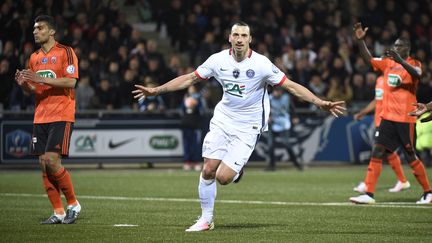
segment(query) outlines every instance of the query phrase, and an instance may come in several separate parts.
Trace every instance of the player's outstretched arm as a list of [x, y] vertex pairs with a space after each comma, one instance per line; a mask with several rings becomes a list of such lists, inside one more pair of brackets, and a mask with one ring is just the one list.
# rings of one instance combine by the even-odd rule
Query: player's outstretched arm
[[74, 88], [76, 84], [76, 79], [74, 78], [48, 78], [42, 77], [35, 72], [29, 69], [26, 69], [21, 71], [22, 74], [25, 79], [28, 80], [32, 81], [36, 83], [42, 83], [53, 87], [62, 88]]
[[422, 122], [427, 122], [432, 120], [432, 101], [427, 104], [421, 103], [416, 103], [412, 104], [416, 107], [416, 109], [408, 114], [411, 116], [416, 116], [418, 117], [422, 115], [427, 112], [431, 112], [431, 114], [428, 116], [420, 120]]
[[345, 101], [338, 101], [334, 102], [330, 101], [326, 101], [322, 100], [315, 95], [309, 90], [303, 86], [287, 78], [283, 84], [282, 83], [282, 87], [291, 93], [303, 100], [307, 101], [316, 105], [321, 109], [330, 112], [333, 116], [338, 117], [338, 116], [343, 114], [346, 109], [344, 105], [345, 105]]
[[367, 27], [363, 29], [362, 25], [359, 21], [358, 23], [354, 24], [353, 30], [356, 38], [357, 40], [358, 46], [360, 53], [361, 57], [363, 58], [366, 63], [370, 63], [371, 58], [372, 60], [372, 56], [370, 53], [364, 40], [364, 38], [368, 29], [368, 27]]
[[359, 113], [354, 114], [354, 120], [359, 120], [363, 119], [363, 117], [374, 110], [376, 106], [376, 100], [374, 99], [364, 108], [358, 112]]
[[160, 86], [154, 87], [147, 87], [140, 85], [135, 85], [136, 89], [131, 92], [134, 94], [134, 98], [140, 99], [141, 98], [147, 96], [154, 96], [165, 93], [179, 90], [184, 89], [188, 87], [201, 80], [196, 76], [194, 72], [191, 73], [179, 76]]

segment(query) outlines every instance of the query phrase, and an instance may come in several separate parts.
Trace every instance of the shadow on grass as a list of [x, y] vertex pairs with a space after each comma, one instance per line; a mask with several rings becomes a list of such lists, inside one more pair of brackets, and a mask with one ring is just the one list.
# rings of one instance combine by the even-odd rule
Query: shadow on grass
[[241, 228], [244, 229], [250, 229], [265, 228], [277, 226], [277, 227], [284, 226], [280, 224], [264, 224], [250, 223], [246, 223], [244, 224], [231, 224], [217, 225], [215, 226], [219, 229], [223, 229], [227, 230], [231, 229], [236, 230]]
[[389, 203], [393, 202], [398, 203], [415, 203], [418, 199], [419, 201], [419, 199], [421, 195], [419, 195], [418, 198], [410, 197], [399, 197], [391, 198], [391, 200], [386, 200], [384, 201], [384, 200], [381, 202], [386, 202]]

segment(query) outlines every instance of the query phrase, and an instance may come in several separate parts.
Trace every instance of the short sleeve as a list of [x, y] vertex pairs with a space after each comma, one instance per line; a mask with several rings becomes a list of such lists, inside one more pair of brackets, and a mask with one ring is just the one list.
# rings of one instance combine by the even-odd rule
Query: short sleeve
[[33, 71], [35, 71], [33, 68], [33, 63], [35, 58], [35, 54], [33, 54], [35, 53], [31, 54], [29, 59], [28, 61], [27, 68]]
[[267, 58], [266, 61], [264, 63], [264, 74], [266, 77], [267, 82], [271, 85], [274, 86], [282, 85], [286, 79], [286, 77], [284, 73], [269, 60]]
[[413, 59], [412, 58], [412, 62], [410, 64], [417, 70], [421, 73], [422, 73], [422, 65], [420, 61]]
[[216, 56], [213, 54], [202, 64], [196, 69], [194, 73], [200, 78], [203, 79], [209, 79], [209, 78], [214, 76], [214, 73], [216, 61]]
[[79, 77], [78, 72], [78, 60], [76, 55], [72, 48], [68, 47], [67, 47], [65, 51], [66, 52], [64, 56], [63, 54], [63, 64], [62, 68], [63, 72], [63, 77], [68, 78], [73, 78], [77, 79]]
[[379, 58], [372, 58], [370, 61], [370, 62], [372, 66], [375, 71], [384, 71], [388, 64], [388, 60], [387, 59]]

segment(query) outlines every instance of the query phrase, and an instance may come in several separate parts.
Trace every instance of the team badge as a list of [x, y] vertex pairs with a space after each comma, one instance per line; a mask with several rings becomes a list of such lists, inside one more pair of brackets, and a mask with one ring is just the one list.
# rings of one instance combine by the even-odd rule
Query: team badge
[[54, 64], [56, 63], [56, 56], [52, 56], [54, 57], [51, 57], [51, 63]]
[[252, 78], [254, 77], [255, 73], [252, 69], [250, 69], [246, 71], [246, 73], [247, 77]]
[[5, 152], [10, 155], [17, 158], [20, 158], [29, 154], [30, 150], [31, 134], [23, 130], [18, 129], [13, 131], [6, 134], [5, 141]]
[[236, 68], [236, 69], [233, 70], [233, 75], [235, 79], [236, 77], [236, 80], [239, 76], [240, 72], [240, 70]]
[[66, 69], [67, 73], [72, 74], [75, 72], [75, 67], [73, 65], [69, 65], [69, 67], [68, 65]]
[[272, 65], [272, 69], [273, 73], [277, 74], [278, 72], [279, 74], [279, 69], [274, 65]]
[[44, 57], [41, 62], [42, 64], [46, 64], [48, 61], [49, 60], [45, 57]]

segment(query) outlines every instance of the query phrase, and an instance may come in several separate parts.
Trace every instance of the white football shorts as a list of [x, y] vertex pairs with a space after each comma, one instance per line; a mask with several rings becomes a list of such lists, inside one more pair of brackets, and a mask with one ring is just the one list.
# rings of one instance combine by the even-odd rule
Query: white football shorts
[[221, 160], [225, 164], [238, 173], [245, 166], [249, 159], [255, 147], [259, 134], [247, 133], [236, 131], [227, 131], [214, 124], [210, 123], [210, 131], [206, 135], [204, 139], [202, 151], [202, 156], [209, 159], [214, 159]]

